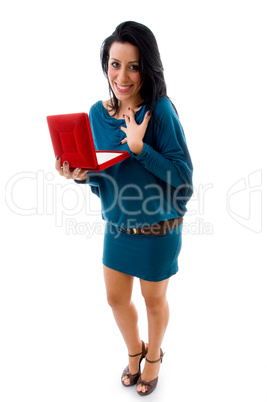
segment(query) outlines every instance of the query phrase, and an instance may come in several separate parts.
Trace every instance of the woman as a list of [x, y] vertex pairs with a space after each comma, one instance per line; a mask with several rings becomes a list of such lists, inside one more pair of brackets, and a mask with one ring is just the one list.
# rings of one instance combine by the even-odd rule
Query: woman
[[[137, 384], [137, 391], [141, 396], [150, 394], [157, 386], [159, 371], [163, 356], [161, 346], [169, 318], [169, 309], [166, 295], [169, 278], [178, 271], [178, 257], [181, 247], [182, 220], [186, 210], [186, 205], [192, 194], [192, 165], [183, 131], [176, 110], [167, 96], [162, 64], [155, 37], [147, 27], [136, 22], [128, 21], [119, 25], [113, 34], [104, 41], [101, 51], [102, 69], [108, 80], [111, 98], [107, 101], [99, 101], [91, 107], [89, 116], [96, 149], [126, 151], [130, 152], [130, 157], [100, 173], [94, 173], [79, 169], [70, 171], [68, 163], [64, 162], [62, 169], [60, 158], [56, 159], [56, 168], [60, 174], [79, 183], [89, 183], [91, 189], [101, 200], [102, 216], [106, 223], [103, 252], [103, 268], [108, 301], [125, 342], [129, 353], [129, 363], [123, 372], [121, 379], [123, 385], [130, 386]], [[148, 323], [148, 345], [140, 340], [137, 311], [131, 297], [134, 277], [139, 278], [142, 294], [146, 304]], [[145, 358], [145, 365], [141, 374], [140, 368], [141, 360]]]

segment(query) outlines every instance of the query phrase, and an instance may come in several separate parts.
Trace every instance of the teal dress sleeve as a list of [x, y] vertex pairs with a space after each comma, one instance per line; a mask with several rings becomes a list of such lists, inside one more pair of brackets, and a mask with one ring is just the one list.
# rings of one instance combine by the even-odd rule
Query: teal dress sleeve
[[157, 104], [154, 111], [157, 121], [154, 132], [154, 147], [144, 142], [142, 152], [138, 155], [134, 155], [135, 159], [145, 167], [150, 172], [160, 179], [169, 184], [175, 189], [180, 189], [179, 194], [184, 196], [185, 200], [191, 197], [193, 190], [193, 181], [192, 183], [193, 167], [183, 129], [178, 116], [175, 111], [169, 99], [163, 97]]

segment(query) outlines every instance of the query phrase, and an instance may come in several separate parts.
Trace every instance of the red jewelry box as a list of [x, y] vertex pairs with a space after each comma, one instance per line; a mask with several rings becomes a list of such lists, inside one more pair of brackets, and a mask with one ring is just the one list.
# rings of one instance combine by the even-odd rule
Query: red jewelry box
[[84, 113], [76, 113], [72, 114], [67, 114], [47, 116], [47, 121], [54, 150], [55, 156], [60, 156], [63, 165], [66, 160], [69, 164], [70, 168], [78, 168], [95, 171], [101, 171], [131, 156], [127, 151], [112, 151], [106, 150], [96, 151], [93, 140], [88, 114]]

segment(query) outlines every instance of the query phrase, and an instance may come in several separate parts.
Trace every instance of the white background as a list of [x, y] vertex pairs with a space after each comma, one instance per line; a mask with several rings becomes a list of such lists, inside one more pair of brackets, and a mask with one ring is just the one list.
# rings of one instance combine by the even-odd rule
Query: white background
[[[262, 208], [266, 201], [266, 95], [267, 91], [266, 78], [266, 2], [257, 0], [195, 1], [97, 1], [2, 1], [0, 10], [1, 48], [1, 126], [2, 149], [1, 232], [0, 324], [1, 401], [66, 401], [139, 400], [135, 390], [121, 387], [120, 375], [127, 362], [127, 352], [106, 301], [102, 272], [102, 257], [103, 223], [99, 212], [94, 215], [86, 213], [89, 193], [58, 176], [54, 169], [54, 157], [46, 122], [47, 114], [87, 111], [96, 100], [108, 98], [107, 84], [102, 74], [99, 59], [99, 50], [102, 42], [121, 21], [134, 20], [146, 24], [156, 35], [164, 65], [169, 95], [178, 109], [194, 165], [195, 194], [188, 206], [182, 252], [179, 258], [179, 273], [170, 280], [169, 295], [171, 317], [163, 346], [166, 353], [161, 369], [158, 389], [149, 399], [188, 402], [199, 400], [207, 402], [267, 401], [266, 248], [266, 217]], [[140, 313], [141, 337], [147, 341], [145, 308], [136, 279], [134, 294]], [[99, 209], [98, 197], [90, 196], [91, 209]], [[92, 229], [83, 233], [86, 222]]]

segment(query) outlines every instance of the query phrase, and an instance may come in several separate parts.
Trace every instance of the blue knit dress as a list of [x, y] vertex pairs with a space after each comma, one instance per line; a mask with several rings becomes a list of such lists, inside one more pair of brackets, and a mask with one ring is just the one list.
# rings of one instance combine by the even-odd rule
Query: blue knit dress
[[[89, 117], [96, 150], [128, 151], [131, 157], [101, 172], [88, 172], [86, 182], [91, 186], [91, 190], [100, 198], [102, 218], [106, 221], [103, 250], [103, 264], [114, 270], [149, 281], [157, 282], [168, 278], [178, 272], [178, 256], [181, 250], [182, 238], [182, 224], [163, 235], [155, 236], [128, 233], [121, 228], [134, 228], [151, 225], [159, 222], [183, 216], [186, 212], [186, 205], [193, 192], [192, 183], [193, 168], [184, 133], [179, 119], [169, 99], [162, 97], [155, 103], [152, 116], [143, 140], [144, 144], [143, 150], [139, 155], [135, 155], [129, 148], [127, 143], [119, 144], [125, 135], [119, 126], [125, 126], [125, 120], [111, 117], [100, 101], [94, 104], [90, 110]], [[136, 123], [141, 124], [148, 109], [144, 104], [135, 115]]]

